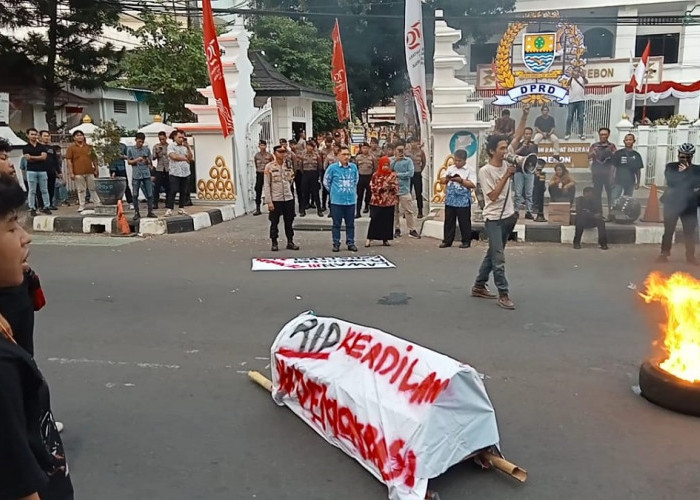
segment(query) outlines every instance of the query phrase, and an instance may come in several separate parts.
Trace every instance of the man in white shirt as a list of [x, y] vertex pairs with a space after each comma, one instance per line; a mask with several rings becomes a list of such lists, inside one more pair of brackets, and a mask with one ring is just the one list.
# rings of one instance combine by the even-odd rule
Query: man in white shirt
[[179, 208], [178, 213], [181, 215], [186, 215], [184, 208], [188, 192], [188, 182], [190, 174], [190, 163], [193, 157], [191, 149], [185, 140], [185, 133], [179, 130], [174, 133], [174, 142], [168, 145], [167, 151], [169, 160], [169, 177], [170, 187], [166, 202], [166, 209], [165, 216], [170, 216], [174, 207], [175, 194], [179, 192]]
[[578, 128], [580, 139], [584, 140], [586, 137], [583, 128], [585, 100], [585, 87], [589, 82], [581, 68], [576, 68], [573, 73], [569, 93], [568, 115], [567, 118], [565, 139], [569, 139], [571, 134], [574, 115], [576, 115]]

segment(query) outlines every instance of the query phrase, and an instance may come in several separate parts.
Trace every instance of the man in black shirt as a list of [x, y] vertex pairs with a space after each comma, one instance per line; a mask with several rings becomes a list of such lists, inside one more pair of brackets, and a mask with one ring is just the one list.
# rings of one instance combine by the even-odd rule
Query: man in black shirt
[[49, 209], [50, 201], [48, 190], [48, 178], [46, 162], [48, 156], [45, 145], [38, 143], [39, 136], [38, 131], [34, 128], [30, 128], [26, 131], [30, 142], [23, 147], [23, 155], [27, 162], [28, 198], [28, 203], [32, 216], [36, 216], [36, 203], [37, 187], [38, 187], [42, 197], [44, 207], [41, 211], [46, 214], [52, 214]]
[[549, 109], [546, 105], [541, 108], [541, 115], [536, 118], [534, 123], [535, 131], [536, 132], [533, 140], [535, 144], [539, 145], [542, 140], [551, 141], [553, 146], [553, 150], [554, 156], [558, 159], [560, 152], [559, 140], [555, 132], [555, 120], [549, 113]]
[[576, 208], [575, 233], [573, 244], [574, 249], [581, 249], [581, 239], [584, 229], [588, 228], [597, 227], [598, 231], [598, 239], [601, 250], [608, 250], [605, 222], [599, 205], [595, 197], [594, 190], [591, 186], [583, 188], [583, 196], [578, 197], [575, 204]]
[[614, 175], [613, 197], [614, 201], [624, 194], [624, 196], [632, 196], [635, 189], [640, 188], [641, 174], [641, 170], [643, 167], [643, 161], [641, 155], [633, 149], [635, 142], [635, 135], [630, 133], [624, 137], [624, 149], [616, 151], [613, 155], [612, 163], [615, 168]]
[[[60, 152], [60, 147], [51, 144], [51, 136], [48, 130], [42, 130], [40, 133], [40, 137], [41, 143], [45, 146], [47, 154], [46, 166], [47, 178], [47, 185], [50, 201], [50, 205], [48, 208], [51, 210], [57, 210], [54, 199], [56, 183], [56, 179], [62, 179], [62, 174]], [[47, 208], [44, 204], [43, 208]]]
[[[12, 325], [0, 314], [0, 422], [0, 499], [32, 498], [46, 500], [73, 500], [73, 491], [62, 442], [51, 411], [49, 389], [42, 375], [30, 354], [17, 345]], [[27, 197], [15, 178], [0, 174], [0, 288], [21, 287], [24, 279], [24, 271], [28, 269], [28, 260], [30, 237], [19, 223], [19, 212]]]

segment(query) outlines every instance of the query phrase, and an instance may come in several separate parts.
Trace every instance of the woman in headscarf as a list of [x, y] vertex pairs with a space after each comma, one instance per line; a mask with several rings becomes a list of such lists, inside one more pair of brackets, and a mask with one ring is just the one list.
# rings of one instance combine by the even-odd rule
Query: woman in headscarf
[[373, 174], [370, 184], [371, 193], [370, 210], [370, 222], [365, 247], [369, 247], [372, 240], [381, 240], [384, 246], [390, 246], [389, 241], [393, 239], [394, 212], [396, 204], [398, 203], [398, 178], [395, 172], [391, 170], [389, 157], [385, 156], [379, 159], [377, 172]]

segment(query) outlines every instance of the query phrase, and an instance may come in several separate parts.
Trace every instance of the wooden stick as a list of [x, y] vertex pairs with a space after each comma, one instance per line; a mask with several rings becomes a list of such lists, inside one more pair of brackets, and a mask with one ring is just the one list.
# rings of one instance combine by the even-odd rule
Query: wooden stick
[[487, 451], [486, 451], [481, 454], [483, 458], [489, 461], [491, 465], [521, 482], [525, 482], [527, 478], [527, 471], [499, 456]]
[[270, 392], [272, 392], [272, 381], [259, 372], [255, 371], [248, 371], [248, 377], [256, 383]]
[[[502, 471], [521, 482], [525, 482], [527, 478], [527, 471], [523, 469], [503, 458], [488, 451], [485, 451], [480, 454], [482, 458], [490, 463], [494, 467]], [[248, 377], [253, 381], [270, 392], [272, 391], [272, 381], [259, 372], [255, 371], [248, 371]]]

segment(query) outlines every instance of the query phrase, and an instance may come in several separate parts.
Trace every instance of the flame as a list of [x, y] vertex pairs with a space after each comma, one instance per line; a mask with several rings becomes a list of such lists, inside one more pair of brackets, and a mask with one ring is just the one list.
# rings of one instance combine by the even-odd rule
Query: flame
[[665, 335], [664, 344], [668, 357], [659, 365], [662, 369], [681, 379], [692, 382], [700, 382], [700, 281], [685, 273], [677, 272], [667, 278], [659, 273], [651, 273], [646, 279], [646, 293], [639, 293], [647, 304], [653, 301], [660, 302], [665, 308], [667, 315], [667, 324], [661, 326]]

